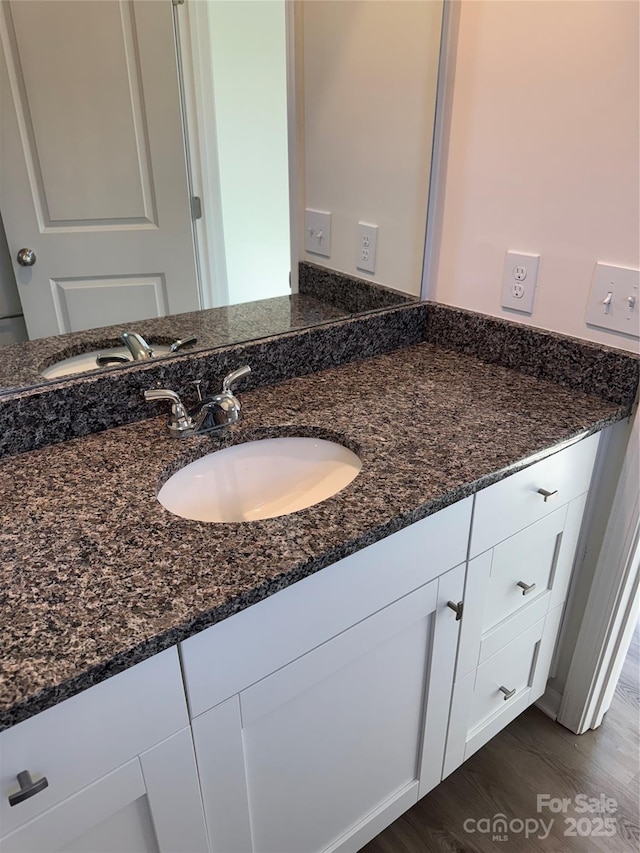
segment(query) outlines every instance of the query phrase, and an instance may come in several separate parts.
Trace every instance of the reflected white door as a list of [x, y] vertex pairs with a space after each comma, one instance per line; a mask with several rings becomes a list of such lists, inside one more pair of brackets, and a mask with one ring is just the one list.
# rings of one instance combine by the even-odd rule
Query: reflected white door
[[[171, 0], [1, 0], [0, 33], [4, 58], [0, 60], [0, 204], [30, 338], [199, 309], [199, 297], [184, 147]], [[19, 266], [16, 255], [23, 246], [34, 250], [37, 260], [33, 266]]]

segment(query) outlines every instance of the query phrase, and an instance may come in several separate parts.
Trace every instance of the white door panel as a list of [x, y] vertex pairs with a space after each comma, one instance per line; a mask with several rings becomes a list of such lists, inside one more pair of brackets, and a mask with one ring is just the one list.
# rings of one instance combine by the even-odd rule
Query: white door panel
[[[64, 0], [5, 1], [1, 3], [0, 28], [4, 57], [1, 68], [2, 146], [0, 150], [0, 203], [28, 330], [34, 337], [198, 309], [199, 304], [182, 127], [171, 0], [71, 2]], [[16, 254], [22, 246], [35, 249], [37, 264], [27, 268], [17, 265]]]

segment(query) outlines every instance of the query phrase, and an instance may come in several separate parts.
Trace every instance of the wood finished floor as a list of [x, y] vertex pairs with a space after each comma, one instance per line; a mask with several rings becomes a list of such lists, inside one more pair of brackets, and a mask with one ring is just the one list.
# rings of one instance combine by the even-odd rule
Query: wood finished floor
[[[635, 632], [612, 705], [599, 729], [577, 736], [551, 720], [536, 708], [530, 708], [423, 799], [366, 846], [360, 853], [486, 853], [505, 850], [521, 853], [600, 853], [636, 853], [640, 848], [639, 808], [640, 792], [640, 629]], [[594, 798], [604, 794], [617, 800], [616, 833], [613, 837], [566, 837], [565, 817], [594, 819], [595, 814], [580, 815], [571, 809], [565, 814], [537, 813], [537, 793], [570, 799], [581, 793]], [[465, 832], [465, 819], [491, 818], [501, 812], [508, 820], [534, 818], [555, 818], [550, 834], [544, 839], [511, 832], [505, 841], [492, 840], [491, 834]]]

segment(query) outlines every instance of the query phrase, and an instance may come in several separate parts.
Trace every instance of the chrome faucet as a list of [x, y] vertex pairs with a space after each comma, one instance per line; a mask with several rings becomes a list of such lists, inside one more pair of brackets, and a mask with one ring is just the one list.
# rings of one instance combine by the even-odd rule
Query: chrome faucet
[[209, 398], [201, 399], [199, 381], [197, 384], [199, 400], [193, 411], [188, 412], [177, 393], [168, 389], [152, 389], [144, 391], [144, 397], [147, 402], [166, 400], [172, 403], [171, 416], [167, 424], [170, 434], [176, 437], [184, 437], [221, 430], [238, 421], [241, 415], [241, 403], [233, 393], [233, 384], [251, 372], [250, 366], [244, 366], [227, 375], [223, 380], [221, 392]]
[[121, 336], [121, 340], [128, 349], [131, 354], [132, 360], [136, 361], [141, 360], [147, 360], [153, 358], [154, 352], [152, 348], [139, 333], [131, 332], [123, 332]]
[[[120, 337], [124, 345], [128, 348], [130, 355], [114, 353], [98, 354], [96, 360], [97, 366], [106, 366], [110, 364], [128, 364], [134, 361], [148, 360], [157, 356], [153, 349], [140, 334], [132, 332], [123, 332]], [[197, 338], [193, 335], [174, 341], [169, 348], [169, 353], [173, 354], [184, 348], [197, 343]]]

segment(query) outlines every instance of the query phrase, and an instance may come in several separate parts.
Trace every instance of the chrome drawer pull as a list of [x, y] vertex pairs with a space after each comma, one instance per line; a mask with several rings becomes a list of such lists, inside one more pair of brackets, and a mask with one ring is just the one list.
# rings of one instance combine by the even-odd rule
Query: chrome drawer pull
[[522, 596], [526, 595], [535, 589], [536, 583], [528, 584], [522, 581], [517, 582], [517, 586], [522, 589]]
[[557, 496], [559, 490], [549, 491], [545, 489], [541, 488], [537, 490], [537, 493], [543, 496], [545, 502], [552, 500]]
[[456, 621], [460, 621], [462, 617], [463, 611], [463, 601], [458, 602], [448, 601], [446, 606], [456, 613]]
[[516, 688], [509, 690], [504, 686], [500, 686], [499, 691], [503, 693], [505, 701], [513, 697], [516, 692]]
[[34, 782], [29, 771], [25, 770], [17, 773], [17, 780], [20, 786], [20, 791], [8, 796], [9, 804], [12, 807], [32, 797], [41, 791], [48, 787], [48, 781], [46, 777], [42, 777], [38, 781]]

